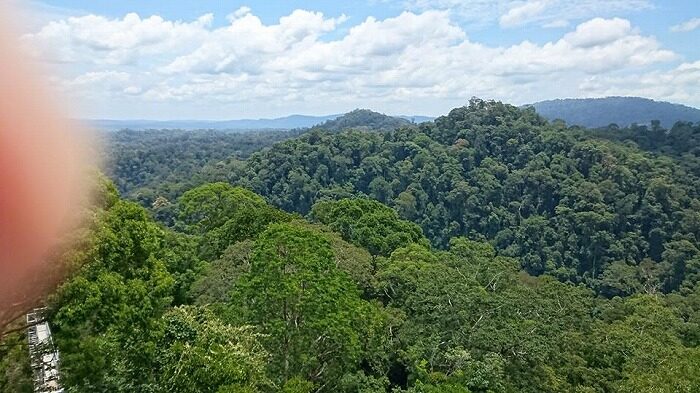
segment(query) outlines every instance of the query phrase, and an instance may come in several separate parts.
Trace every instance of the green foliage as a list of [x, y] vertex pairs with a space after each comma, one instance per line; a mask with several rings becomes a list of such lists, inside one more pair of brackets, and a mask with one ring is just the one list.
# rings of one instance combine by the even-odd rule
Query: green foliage
[[[77, 269], [52, 298], [49, 317], [62, 358], [61, 379], [67, 391], [162, 392], [472, 392], [694, 392], [700, 390], [700, 246], [700, 202], [694, 164], [678, 164], [687, 151], [666, 139], [669, 156], [652, 156], [632, 146], [604, 140], [597, 134], [546, 122], [532, 110], [476, 99], [433, 122], [381, 132], [314, 130], [252, 156], [244, 165], [234, 159], [220, 168], [223, 177], [249, 189], [222, 183], [203, 184], [182, 194], [188, 181], [171, 190], [181, 198], [152, 210], [168, 227], [157, 224], [141, 206], [120, 200], [112, 184], [98, 178], [101, 191], [79, 251], [67, 254]], [[27, 384], [21, 343], [7, 350], [0, 344], [0, 386]], [[639, 140], [662, 140], [658, 123]], [[272, 206], [309, 215], [312, 224]], [[693, 134], [693, 125], [678, 125], [681, 135]], [[14, 335], [6, 343], [22, 341]]]
[[[348, 131], [337, 133], [314, 131], [252, 155], [243, 169], [232, 174], [233, 182], [250, 188], [264, 196], [273, 204], [287, 211], [312, 212], [312, 217], [337, 229], [349, 240], [349, 222], [336, 223], [327, 201], [357, 196], [368, 196], [385, 203], [419, 226], [434, 246], [446, 248], [451, 238], [464, 236], [488, 240], [501, 254], [518, 258], [523, 268], [532, 275], [551, 274], [561, 280], [585, 284], [610, 296], [636, 291], [671, 291], [694, 284], [695, 261], [690, 269], [676, 261], [667, 260], [663, 254], [674, 242], [685, 240], [697, 246], [700, 234], [698, 179], [670, 158], [651, 156], [633, 147], [601, 140], [587, 131], [548, 123], [531, 109], [522, 109], [502, 103], [473, 99], [468, 106], [456, 109], [430, 123], [379, 133]], [[363, 234], [350, 241], [369, 247], [373, 254], [389, 255], [390, 251], [372, 234]], [[627, 282], [630, 275], [645, 278], [639, 282]], [[686, 134], [695, 128], [679, 126]], [[653, 268], [642, 266], [644, 261], [651, 261]], [[347, 217], [361, 217], [348, 211]], [[388, 214], [380, 220], [392, 221]]]
[[352, 244], [344, 240], [337, 232], [333, 232], [330, 228], [324, 225], [313, 224], [303, 220], [294, 220], [294, 225], [306, 228], [314, 231], [325, 238], [329, 242], [332, 249], [337, 268], [342, 271], [364, 292], [365, 296], [369, 296], [374, 290], [373, 259], [370, 253], [365, 249]]
[[93, 249], [87, 254], [77, 275], [61, 286], [55, 298], [51, 320], [62, 357], [61, 373], [63, 382], [72, 391], [243, 391], [255, 392], [269, 387], [265, 374], [267, 357], [251, 328], [240, 328], [222, 324], [205, 310], [186, 308], [167, 310], [174, 300], [178, 303], [187, 302], [190, 284], [198, 277], [202, 262], [196, 256], [196, 238], [163, 230], [150, 219], [144, 209], [130, 202], [118, 201], [100, 216], [99, 225], [94, 234]]
[[268, 356], [259, 342], [259, 336], [253, 332], [251, 327], [234, 327], [224, 324], [205, 309], [190, 307], [178, 307], [170, 311], [163, 316], [164, 323], [162, 336], [158, 342], [159, 353], [156, 362], [158, 369], [154, 371], [156, 391], [169, 392], [253, 392], [265, 391], [272, 385], [266, 376], [265, 369]]
[[364, 248], [374, 255], [380, 255], [387, 256], [396, 249], [418, 241], [427, 244], [427, 240], [423, 237], [420, 227], [407, 221], [400, 219], [397, 213], [385, 205], [373, 200], [357, 198], [358, 199], [343, 199], [339, 201], [322, 201], [314, 205], [310, 214], [312, 218], [328, 226], [339, 233], [346, 240]]
[[264, 230], [269, 223], [289, 220], [291, 216], [268, 205], [260, 196], [240, 187], [233, 187], [226, 183], [206, 184], [186, 192], [178, 201], [179, 217], [179, 225], [185, 232], [201, 236], [200, 247], [200, 255], [206, 259], [212, 259], [218, 257], [230, 244], [253, 237]]
[[236, 213], [243, 210], [255, 210], [265, 206], [265, 201], [259, 196], [245, 189], [233, 187], [226, 183], [210, 183], [190, 190], [183, 194], [179, 201], [179, 218], [186, 232], [204, 234], [223, 225]]
[[283, 387], [282, 390], [283, 393], [310, 393], [314, 391], [315, 385], [311, 382], [298, 377], [294, 377], [286, 382]]
[[[230, 300], [230, 293], [239, 278], [250, 271], [250, 261], [254, 244], [254, 240], [244, 240], [230, 246], [224, 251], [219, 259], [206, 266], [192, 287], [190, 296], [198, 304], [208, 304], [225, 303]], [[330, 242], [333, 252], [336, 266], [348, 276], [367, 296], [374, 291], [374, 281], [371, 256], [366, 250], [350, 244], [342, 239], [337, 233], [330, 231], [327, 227], [298, 220], [293, 222], [295, 226], [303, 227], [316, 232]]]
[[389, 116], [366, 109], [356, 109], [336, 118], [325, 122], [316, 126], [312, 127], [312, 130], [317, 129], [321, 129], [336, 132], [347, 129], [370, 130], [392, 130], [399, 127], [411, 124], [409, 121], [402, 118]]
[[616, 391], [625, 392], [651, 391], [670, 392], [691, 392], [700, 388], [700, 380], [697, 375], [700, 368], [697, 348], [683, 346], [681, 333], [687, 324], [671, 308], [665, 307], [659, 299], [645, 294], [628, 299], [623, 305], [625, 315], [618, 316], [609, 322], [598, 326], [593, 336], [597, 339], [593, 342], [595, 358], [588, 361], [598, 367], [605, 366], [620, 374], [621, 379], [615, 383]]
[[222, 303], [227, 303], [230, 299], [230, 293], [239, 279], [246, 273], [250, 271], [250, 263], [254, 241], [250, 240], [244, 240], [228, 247], [224, 252], [219, 259], [206, 266], [192, 286], [190, 295], [194, 300], [196, 304], [202, 305]]
[[172, 302], [173, 279], [164, 263], [155, 256], [162, 244], [163, 232], [148, 216], [142, 208], [132, 203], [119, 201], [102, 215], [101, 224], [95, 234], [94, 249], [88, 254], [82, 268], [76, 276], [61, 286], [56, 296], [52, 321], [62, 358], [62, 376], [68, 385], [80, 390], [103, 389], [114, 389], [120, 391], [146, 382], [147, 375], [139, 370], [147, 358], [157, 351], [149, 339], [157, 326], [157, 319]]
[[201, 260], [197, 252], [200, 240], [199, 237], [171, 231], [164, 231], [163, 241], [163, 245], [155, 254], [158, 259], [163, 260], [166, 268], [173, 277], [174, 281], [173, 294], [173, 304], [186, 304], [191, 302], [191, 298], [189, 293], [194, 282], [201, 274], [201, 270], [205, 267], [205, 262]]
[[[204, 183], [226, 180], [227, 173], [236, 160], [245, 159], [252, 153], [274, 143], [295, 136], [295, 132], [278, 131], [252, 132], [229, 132], [209, 130], [186, 131], [178, 130], [152, 130], [144, 131], [123, 130], [103, 134], [106, 155], [105, 166], [107, 174], [126, 197], [137, 201], [146, 207], [152, 207], [159, 197], [163, 197], [167, 201], [173, 201], [185, 191]], [[169, 219], [166, 205], [158, 209], [163, 213], [163, 218]]]
[[32, 373], [26, 336], [21, 332], [4, 336], [0, 342], [0, 392], [5, 393], [29, 393], [34, 392]]
[[295, 376], [320, 383], [329, 389], [346, 368], [352, 368], [357, 361], [360, 349], [360, 336], [354, 325], [362, 306], [358, 291], [344, 273], [338, 270], [335, 264], [332, 249], [327, 239], [311, 230], [288, 224], [272, 224], [256, 241], [251, 261], [250, 272], [242, 277], [233, 292], [234, 304], [240, 304], [240, 309], [233, 310], [244, 322], [259, 326], [264, 336], [262, 341], [267, 349], [273, 354], [269, 369], [283, 385]]
[[[154, 223], [142, 207], [118, 199], [98, 215], [90, 251], [78, 253], [80, 270], [56, 293], [50, 318], [63, 360], [61, 374], [68, 391], [297, 392], [327, 391], [350, 392], [620, 392], [649, 391], [663, 385], [665, 391], [696, 391], [700, 373], [697, 346], [700, 341], [700, 291], [690, 283], [697, 250], [691, 241], [680, 239], [667, 243], [660, 253], [663, 262], [643, 261], [639, 269], [621, 260], [602, 273], [595, 289], [614, 299], [597, 298], [584, 284], [562, 283], [547, 274], [535, 277], [519, 270], [519, 260], [503, 255], [492, 243], [452, 237], [447, 251], [431, 250], [417, 225], [401, 220], [397, 213], [376, 201], [360, 198], [318, 202], [311, 213], [324, 226], [293, 219], [263, 221], [239, 232], [211, 264], [199, 258], [202, 241], [237, 219], [239, 210], [278, 212], [251, 192], [224, 184], [210, 184], [183, 195], [181, 228], [191, 234], [175, 233]], [[683, 293], [638, 295], [670, 283], [657, 269], [665, 265], [665, 272], [684, 271]], [[19, 356], [0, 363], [0, 370], [15, 370]], [[342, 239], [377, 250], [374, 255]], [[171, 306], [195, 301], [199, 306]], [[540, 225], [534, 218], [528, 232]]]

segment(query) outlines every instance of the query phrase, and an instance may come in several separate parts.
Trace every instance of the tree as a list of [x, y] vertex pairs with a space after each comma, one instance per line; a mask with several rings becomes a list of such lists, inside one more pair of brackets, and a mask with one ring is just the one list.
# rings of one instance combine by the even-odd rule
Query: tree
[[234, 187], [226, 183], [210, 183], [188, 191], [179, 199], [180, 221], [187, 232], [202, 234], [222, 226], [237, 212], [248, 209], [256, 210], [265, 206], [265, 201], [259, 196], [245, 189]]
[[354, 368], [360, 352], [360, 339], [354, 318], [361, 315], [362, 304], [356, 286], [336, 267], [331, 246], [325, 238], [311, 230], [288, 224], [271, 224], [256, 241], [251, 261], [250, 273], [243, 276], [233, 292], [234, 304], [240, 305], [240, 310], [232, 310], [233, 314], [240, 313], [243, 322], [259, 326], [264, 336], [261, 341], [273, 355], [270, 365], [270, 372], [277, 377], [277, 382], [284, 384], [296, 376], [313, 382], [329, 391], [345, 370]]
[[205, 259], [211, 260], [217, 258], [230, 244], [253, 237], [264, 230], [269, 223], [289, 220], [291, 216], [270, 206], [258, 195], [248, 190], [238, 187], [234, 187], [226, 183], [206, 184], [186, 192], [179, 201], [179, 216], [180, 224], [186, 232], [201, 235], [200, 246], [200, 255]]
[[311, 213], [312, 218], [328, 226], [341, 234], [344, 239], [365, 248], [374, 255], [388, 256], [395, 249], [417, 242], [427, 245], [427, 240], [422, 236], [422, 232], [418, 226], [405, 220], [401, 220], [394, 210], [374, 200], [359, 198], [355, 199], [343, 199], [339, 201], [323, 201], [314, 206]]
[[102, 215], [93, 243], [93, 249], [81, 256], [84, 260], [75, 263], [82, 266], [75, 276], [61, 286], [52, 302], [52, 312], [50, 318], [62, 358], [62, 377], [65, 384], [79, 391], [107, 390], [124, 391], [150, 383], [152, 376], [143, 373], [141, 369], [150, 367], [157, 349], [153, 344], [153, 333], [157, 330], [159, 318], [172, 301], [173, 278], [167, 271], [164, 262], [155, 257], [163, 243], [163, 232], [148, 216], [144, 209], [131, 202], [118, 201]]
[[159, 352], [156, 362], [157, 369], [153, 371], [156, 380], [155, 391], [162, 392], [255, 392], [266, 391], [273, 386], [266, 375], [266, 366], [268, 355], [259, 342], [259, 335], [255, 334], [251, 326], [235, 327], [224, 324], [205, 309], [190, 306], [173, 308], [163, 316], [163, 333], [158, 342]]

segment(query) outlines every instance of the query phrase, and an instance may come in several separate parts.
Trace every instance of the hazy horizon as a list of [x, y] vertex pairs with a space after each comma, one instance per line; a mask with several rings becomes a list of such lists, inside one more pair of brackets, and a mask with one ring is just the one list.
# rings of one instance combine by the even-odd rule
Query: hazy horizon
[[[320, 118], [337, 117], [354, 110], [368, 110], [384, 114], [388, 116], [407, 118], [413, 117], [422, 118], [435, 118], [446, 114], [451, 110], [459, 106], [467, 105], [469, 101], [465, 101], [462, 105], [447, 108], [442, 112], [432, 115], [420, 113], [386, 113], [375, 110], [372, 108], [352, 108], [342, 112], [334, 113], [317, 114], [311, 113], [290, 113], [273, 117], [242, 117], [228, 118], [224, 117], [216, 119], [217, 118], [77, 118], [74, 120], [87, 121], [104, 121], [127, 122], [131, 121], [166, 122], [217, 122], [240, 121], [254, 121], [277, 120], [295, 117]], [[626, 98], [650, 100], [657, 102], [683, 106], [700, 110], [700, 108], [693, 106], [670, 101], [656, 100], [645, 97], [631, 96], [607, 96], [603, 97], [563, 97], [522, 104], [521, 106], [525, 106], [547, 101], [568, 100], [594, 100], [610, 98]], [[503, 103], [512, 104], [507, 102]]]

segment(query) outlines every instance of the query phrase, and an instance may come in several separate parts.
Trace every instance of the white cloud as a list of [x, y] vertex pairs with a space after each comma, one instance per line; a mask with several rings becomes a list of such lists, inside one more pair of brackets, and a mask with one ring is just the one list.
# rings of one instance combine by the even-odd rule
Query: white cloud
[[673, 26], [669, 29], [673, 32], [687, 32], [695, 30], [699, 28], [700, 28], [700, 18], [695, 17], [697, 18], [692, 18], [679, 24]]
[[246, 6], [242, 6], [234, 12], [233, 13], [228, 15], [227, 18], [230, 22], [245, 16], [251, 13], [252, 11], [251, 7]]
[[316, 41], [321, 34], [335, 29], [337, 25], [346, 20], [345, 15], [338, 18], [325, 18], [322, 13], [295, 9], [290, 15], [282, 17], [276, 25], [264, 25], [258, 17], [245, 10], [245, 12], [236, 12], [230, 20], [230, 25], [223, 28], [210, 31], [208, 36], [196, 50], [178, 57], [161, 70], [166, 73], [178, 73], [186, 71], [193, 71], [204, 73], [237, 72], [256, 73], [268, 57], [276, 54], [300, 50]]
[[54, 78], [54, 82], [57, 82], [58, 86], [65, 91], [74, 92], [79, 92], [84, 99], [91, 99], [113, 95], [120, 95], [121, 93], [134, 94], [127, 92], [124, 86], [130, 84], [132, 77], [128, 72], [110, 71], [89, 71], [74, 78], [66, 79], [58, 79]]
[[541, 14], [550, 2], [546, 0], [530, 0], [509, 9], [508, 12], [502, 15], [499, 20], [500, 26], [508, 28], [517, 26], [522, 24], [528, 20]]
[[[39, 32], [26, 37], [27, 42], [36, 45], [60, 42], [64, 45], [52, 61], [74, 61], [64, 68], [60, 85], [75, 98], [89, 100], [87, 117], [201, 117], [224, 118], [279, 115], [295, 112], [334, 113], [360, 106], [396, 113], [421, 112], [435, 115], [462, 103], [473, 95], [500, 99], [518, 104], [547, 98], [578, 95], [595, 90], [593, 82], [611, 80], [623, 72], [645, 73], [650, 65], [672, 61], [678, 56], [663, 48], [655, 38], [644, 35], [627, 20], [595, 18], [580, 24], [555, 40], [542, 44], [526, 41], [510, 46], [491, 46], [471, 40], [447, 11], [406, 12], [383, 20], [370, 17], [340, 32], [337, 26], [347, 21], [345, 16], [328, 17], [318, 12], [297, 10], [268, 25], [246, 8], [233, 14], [225, 26], [213, 28], [208, 15], [191, 22], [169, 21], [156, 16], [145, 18], [130, 14], [118, 20], [92, 15], [48, 23]], [[680, 70], [666, 78], [682, 78]], [[700, 99], [691, 97], [685, 103]]]
[[668, 71], [653, 70], [646, 72], [634, 73], [624, 76], [609, 76], [605, 75], [591, 77], [581, 82], [580, 87], [581, 92], [586, 95], [604, 96], [615, 95], [642, 96], [675, 102], [686, 103], [698, 106], [697, 86], [700, 86], [700, 61], [683, 63]]
[[575, 31], [564, 36], [564, 40], [577, 47], [587, 48], [607, 44], [623, 38], [631, 33], [632, 29], [631, 24], [628, 20], [618, 18], [610, 19], [596, 18], [583, 23], [577, 26]]
[[536, 24], [561, 27], [565, 23], [572, 21], [579, 21], [595, 17], [606, 17], [619, 16], [619, 14], [653, 8], [652, 0], [507, 0], [400, 0], [409, 10], [420, 11], [437, 9], [442, 10], [450, 10], [454, 17], [471, 25], [488, 25], [498, 23], [503, 27], [512, 27], [529, 24]]
[[43, 55], [43, 59], [48, 59], [58, 62], [86, 62], [116, 64], [122, 64], [137, 60], [142, 56], [178, 50], [185, 50], [194, 42], [202, 39], [213, 19], [213, 14], [206, 14], [189, 23], [167, 21], [159, 16], [153, 16], [143, 19], [136, 13], [130, 13], [120, 19], [111, 19], [96, 15], [88, 15], [68, 18], [50, 22], [35, 33], [24, 35], [26, 44]]

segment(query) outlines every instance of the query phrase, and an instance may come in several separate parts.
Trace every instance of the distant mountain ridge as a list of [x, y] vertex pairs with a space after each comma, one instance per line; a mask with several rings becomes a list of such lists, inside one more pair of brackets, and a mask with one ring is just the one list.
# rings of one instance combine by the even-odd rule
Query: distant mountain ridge
[[323, 122], [334, 119], [343, 114], [335, 114], [326, 116], [292, 115], [278, 118], [262, 119], [212, 120], [114, 120], [106, 119], [86, 120], [86, 122], [96, 128], [110, 131], [114, 130], [125, 129], [141, 130], [150, 129], [174, 129], [191, 130], [198, 129], [231, 130], [276, 129], [289, 129], [310, 127]]
[[648, 124], [653, 120], [659, 120], [662, 126], [669, 128], [677, 121], [683, 121], [700, 122], [700, 109], [678, 104], [638, 97], [607, 97], [605, 98], [561, 99], [542, 101], [527, 106], [533, 106], [539, 114], [550, 120], [561, 119], [570, 125], [577, 125], [591, 128], [604, 127], [614, 123], [622, 127], [635, 123], [640, 124]]
[[[343, 114], [335, 114], [322, 116], [300, 115], [296, 114], [278, 118], [223, 120], [218, 121], [214, 120], [121, 120], [102, 119], [84, 120], [89, 124], [98, 129], [109, 131], [125, 129], [139, 130], [154, 129], [173, 129], [192, 130], [201, 129], [224, 130], [249, 130], [272, 129], [282, 130], [287, 129], [309, 128], [344, 116]], [[432, 120], [432, 117], [422, 116], [403, 116], [387, 116], [395, 118], [417, 123]]]
[[[243, 131], [268, 129], [285, 130], [318, 127], [335, 130], [353, 127], [357, 128], [384, 129], [411, 123], [420, 123], [434, 120], [434, 117], [415, 115], [390, 116], [366, 109], [357, 109], [345, 114], [335, 114], [319, 116], [297, 114], [275, 118], [221, 120], [116, 120], [106, 119], [84, 120], [89, 124], [98, 129], [109, 131], [124, 129], [140, 130], [153, 129], [172, 129], [193, 130], [202, 129]], [[539, 114], [550, 120], [561, 119], [570, 125], [577, 125], [591, 128], [604, 127], [612, 123], [624, 127], [633, 123], [648, 124], [653, 120], [659, 120], [663, 126], [669, 128], [677, 121], [700, 122], [700, 109], [683, 105], [637, 97], [607, 97], [605, 98], [559, 99], [542, 101], [527, 105], [534, 107]]]

